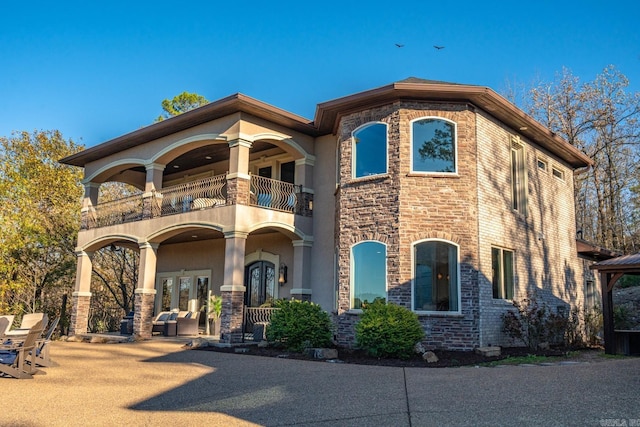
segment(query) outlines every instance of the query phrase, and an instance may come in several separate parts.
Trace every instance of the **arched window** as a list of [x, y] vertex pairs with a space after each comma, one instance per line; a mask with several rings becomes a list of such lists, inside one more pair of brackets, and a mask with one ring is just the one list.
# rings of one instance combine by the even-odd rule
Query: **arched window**
[[413, 305], [414, 311], [440, 311], [459, 312], [459, 287], [458, 246], [445, 241], [430, 240], [416, 243], [414, 247], [414, 256]]
[[372, 302], [376, 299], [381, 298], [386, 299], [387, 294], [386, 271], [386, 245], [376, 241], [364, 241], [353, 246], [351, 250], [351, 308], [356, 309], [361, 309], [363, 303]]
[[357, 178], [367, 176], [382, 174], [387, 172], [387, 125], [383, 123], [371, 123], [360, 127], [353, 132], [353, 170], [352, 177]]
[[435, 118], [426, 118], [417, 120], [412, 123], [412, 172], [453, 173], [457, 172], [457, 165], [456, 128], [455, 123], [443, 119]]

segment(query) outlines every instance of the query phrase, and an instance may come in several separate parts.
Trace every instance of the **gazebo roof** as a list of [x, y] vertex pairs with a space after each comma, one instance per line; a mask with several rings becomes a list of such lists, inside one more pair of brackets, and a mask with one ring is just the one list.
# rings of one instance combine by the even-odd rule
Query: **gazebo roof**
[[590, 266], [589, 269], [596, 270], [603, 272], [637, 273], [640, 274], [640, 253], [621, 256], [601, 261]]

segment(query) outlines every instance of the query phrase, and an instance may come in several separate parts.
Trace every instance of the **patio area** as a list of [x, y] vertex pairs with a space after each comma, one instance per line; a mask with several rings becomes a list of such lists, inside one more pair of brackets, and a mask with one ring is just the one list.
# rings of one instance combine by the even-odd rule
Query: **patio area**
[[453, 425], [602, 425], [603, 420], [639, 420], [640, 414], [637, 405], [640, 398], [637, 373], [640, 368], [640, 358], [612, 359], [566, 366], [509, 366], [501, 368], [478, 368], [434, 369], [367, 366], [270, 358], [183, 349], [185, 339], [159, 338], [142, 342], [121, 344], [95, 344], [64, 342], [53, 342], [52, 357], [60, 366], [47, 368], [46, 375], [38, 375], [32, 380], [16, 380], [0, 378], [0, 384], [14, 396], [22, 396], [3, 406], [0, 424], [29, 426], [198, 425], [250, 426], [261, 425], [332, 426], [363, 425], [392, 426]]

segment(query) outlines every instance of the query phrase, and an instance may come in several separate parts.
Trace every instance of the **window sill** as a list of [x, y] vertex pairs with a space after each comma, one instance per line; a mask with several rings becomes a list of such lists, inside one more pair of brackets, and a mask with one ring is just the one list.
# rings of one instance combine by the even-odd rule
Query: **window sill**
[[344, 186], [357, 185], [362, 183], [366, 183], [385, 180], [390, 179], [390, 175], [387, 173], [382, 174], [373, 175], [355, 178], [351, 178], [341, 184]]
[[453, 312], [431, 311], [414, 311], [414, 313], [420, 317], [429, 317], [452, 318], [463, 318], [466, 316], [460, 312]]
[[443, 178], [452, 178], [459, 179], [460, 175], [457, 173], [449, 173], [427, 172], [411, 172], [407, 174], [406, 173], [406, 177], [416, 177]]

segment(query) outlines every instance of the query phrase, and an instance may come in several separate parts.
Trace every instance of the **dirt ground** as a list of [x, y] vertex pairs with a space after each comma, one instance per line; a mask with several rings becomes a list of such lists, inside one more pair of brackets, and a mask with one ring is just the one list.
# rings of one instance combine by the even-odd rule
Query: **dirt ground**
[[[522, 347], [502, 348], [500, 357], [485, 357], [470, 351], [433, 351], [438, 358], [438, 362], [428, 363], [422, 359], [422, 355], [416, 354], [410, 359], [405, 360], [390, 358], [378, 358], [370, 356], [361, 350], [338, 349], [338, 362], [343, 363], [369, 365], [403, 367], [416, 367], [437, 368], [476, 365], [501, 360], [510, 357], [517, 357], [531, 355], [533, 351]], [[215, 351], [227, 353], [237, 353], [241, 355], [248, 355], [306, 360], [314, 360], [305, 354], [290, 352], [283, 349], [271, 347], [259, 347], [254, 344], [242, 347], [204, 347], [200, 350], [209, 351]], [[604, 352], [600, 349], [587, 349], [568, 353], [560, 350], [550, 349], [551, 350], [533, 352], [534, 355], [543, 356], [559, 357], [563, 360], [588, 361], [603, 359], [598, 356]]]

